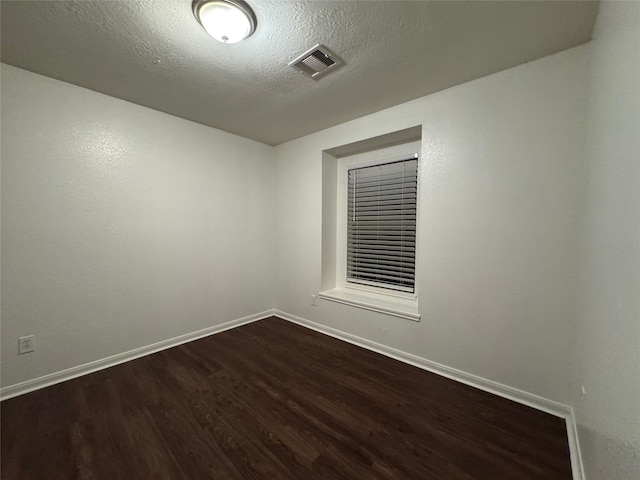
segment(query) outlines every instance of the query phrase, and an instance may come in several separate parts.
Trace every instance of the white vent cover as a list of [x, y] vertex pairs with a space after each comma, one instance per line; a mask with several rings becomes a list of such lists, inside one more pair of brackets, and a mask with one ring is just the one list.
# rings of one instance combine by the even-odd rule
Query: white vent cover
[[314, 80], [336, 69], [343, 64], [342, 60], [339, 58], [325, 46], [318, 44], [313, 47], [291, 62], [288, 64]]

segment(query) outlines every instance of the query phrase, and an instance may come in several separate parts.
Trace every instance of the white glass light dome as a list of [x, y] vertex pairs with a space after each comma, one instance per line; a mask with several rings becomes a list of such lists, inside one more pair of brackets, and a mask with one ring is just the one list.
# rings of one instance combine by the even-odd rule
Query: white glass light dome
[[193, 3], [193, 10], [196, 17], [203, 27], [212, 37], [221, 42], [226, 43], [236, 43], [248, 37], [255, 31], [256, 23], [255, 16], [249, 5], [242, 1], [236, 0], [195, 0]]

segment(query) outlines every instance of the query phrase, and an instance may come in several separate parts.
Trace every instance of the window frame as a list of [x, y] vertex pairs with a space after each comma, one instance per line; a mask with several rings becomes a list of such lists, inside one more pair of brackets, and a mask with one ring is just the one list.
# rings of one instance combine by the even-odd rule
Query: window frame
[[[420, 170], [420, 150], [421, 142], [417, 140], [399, 145], [382, 148], [377, 150], [338, 159], [337, 172], [337, 194], [336, 217], [337, 221], [336, 242], [336, 288], [343, 291], [347, 294], [350, 290], [356, 295], [364, 295], [370, 298], [378, 298], [385, 302], [397, 302], [417, 305], [419, 286], [418, 278], [419, 250]], [[415, 158], [418, 162], [417, 169], [416, 226], [414, 270], [414, 291], [410, 292], [379, 286], [347, 281], [347, 220], [348, 170], [356, 168], [361, 168], [401, 161]]]
[[[414, 294], [415, 290], [417, 211], [417, 176], [419, 155], [415, 153], [410, 155], [392, 158], [372, 165], [351, 166], [347, 171], [348, 184], [347, 189], [347, 266], [346, 280], [347, 284], [362, 285], [400, 292]], [[393, 218], [382, 219], [389, 214], [389, 208], [395, 209], [397, 205], [386, 196], [380, 175], [387, 176], [388, 186], [395, 190], [400, 189], [400, 208]], [[376, 257], [381, 253], [399, 258], [396, 264], [388, 264], [384, 267], [376, 260], [362, 259], [359, 244], [364, 241], [364, 249], [371, 249]], [[400, 222], [397, 227], [385, 227], [387, 238], [400, 243], [396, 249], [390, 245], [382, 246], [380, 237], [381, 223], [387, 221]], [[405, 215], [413, 216], [413, 231], [405, 236]], [[411, 202], [406, 200], [404, 188], [415, 189], [415, 196]], [[359, 193], [373, 200], [369, 200], [358, 195], [358, 189], [373, 189], [368, 193]], [[405, 252], [405, 242], [412, 252], [409, 256]], [[373, 201], [378, 204], [365, 206], [361, 204]], [[407, 206], [411, 207], [411, 213], [406, 213]], [[367, 218], [371, 212], [376, 218]], [[405, 173], [410, 173], [408, 178], [405, 182]], [[411, 274], [405, 277], [407, 268]], [[391, 280], [385, 282], [384, 275]], [[375, 238], [367, 238], [373, 234]]]

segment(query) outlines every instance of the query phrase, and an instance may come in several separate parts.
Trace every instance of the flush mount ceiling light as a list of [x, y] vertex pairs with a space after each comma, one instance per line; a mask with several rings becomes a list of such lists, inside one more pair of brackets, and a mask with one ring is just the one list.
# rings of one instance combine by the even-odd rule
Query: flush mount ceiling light
[[211, 36], [217, 40], [224, 43], [236, 43], [250, 36], [255, 30], [257, 22], [254, 12], [248, 4], [241, 0], [194, 0], [192, 6], [194, 14], [198, 21]]

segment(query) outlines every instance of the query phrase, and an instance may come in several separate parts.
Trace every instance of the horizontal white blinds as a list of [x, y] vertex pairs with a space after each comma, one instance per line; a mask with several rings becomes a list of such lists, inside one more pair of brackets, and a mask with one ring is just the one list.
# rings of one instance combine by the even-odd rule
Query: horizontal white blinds
[[416, 209], [417, 203], [417, 179], [418, 159], [413, 158], [371, 166], [349, 169], [348, 174], [347, 266], [347, 281], [404, 291], [414, 292], [415, 284]]

